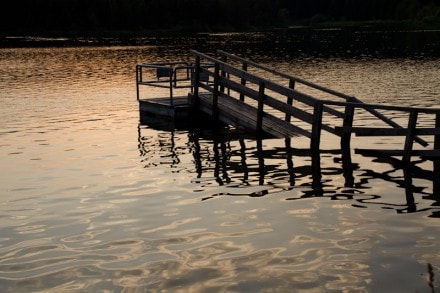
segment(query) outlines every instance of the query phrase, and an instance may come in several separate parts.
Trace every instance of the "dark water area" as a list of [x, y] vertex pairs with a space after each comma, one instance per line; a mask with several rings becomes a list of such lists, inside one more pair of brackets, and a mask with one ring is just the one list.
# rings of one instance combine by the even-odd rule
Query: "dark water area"
[[[187, 37], [153, 37], [132, 39], [124, 43], [115, 39], [84, 44], [63, 40], [33, 40], [31, 44], [2, 39], [0, 59], [0, 292], [267, 292], [434, 292], [440, 290], [440, 207], [435, 192], [432, 161], [414, 158], [415, 168], [410, 176], [402, 169], [398, 158], [386, 160], [352, 153], [353, 170], [343, 169], [338, 138], [323, 133], [320, 171], [316, 170], [306, 149], [309, 143], [307, 138], [258, 140], [204, 125], [193, 128], [169, 128], [140, 121], [135, 86], [135, 64], [192, 59], [187, 50], [194, 49], [210, 54], [220, 49], [246, 57], [285, 72], [373, 103], [428, 107], [440, 107], [440, 65], [438, 32], [352, 32], [348, 38], [341, 30], [321, 30], [308, 35], [307, 30], [295, 30], [296, 36], [285, 31], [264, 33], [204, 34]], [[354, 137], [352, 148], [401, 148], [403, 141], [397, 137], [378, 139]], [[355, 122], [360, 126], [376, 126], [376, 120], [361, 112]], [[403, 125], [408, 122], [404, 116], [392, 112], [387, 114]], [[420, 118], [420, 126], [433, 125], [431, 116]], [[433, 138], [425, 137], [432, 146]], [[373, 39], [363, 39], [371, 33]]]
[[151, 45], [172, 47], [178, 44], [180, 50], [200, 49], [204, 51], [211, 50], [221, 47], [225, 50], [241, 55], [258, 56], [270, 53], [281, 58], [295, 58], [299, 56], [340, 57], [439, 57], [440, 35], [440, 30], [415, 30], [397, 29], [389, 30], [366, 26], [359, 28], [335, 28], [319, 29], [303, 28], [281, 29], [267, 32], [231, 33], [207, 33], [176, 35], [164, 35], [145, 37], [126, 36], [122, 37], [79, 37], [69, 38], [61, 37], [57, 38], [43, 37], [7, 37], [0, 38], [0, 47], [36, 47], [59, 46], [104, 46], [119, 45], [128, 46], [135, 45], [146, 46]]

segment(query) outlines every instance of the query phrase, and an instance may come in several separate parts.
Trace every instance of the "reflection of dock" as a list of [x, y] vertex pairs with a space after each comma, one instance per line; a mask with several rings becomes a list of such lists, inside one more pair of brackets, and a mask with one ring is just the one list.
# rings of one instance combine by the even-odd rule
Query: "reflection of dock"
[[[312, 165], [307, 165], [311, 154], [309, 149], [296, 148], [292, 146], [292, 140], [288, 138], [284, 140], [284, 145], [273, 148], [264, 149], [265, 139], [252, 140], [233, 135], [222, 134], [215, 130], [191, 130], [186, 135], [177, 137], [174, 132], [162, 132], [156, 141], [142, 134], [143, 126], [139, 126], [139, 148], [142, 161], [147, 168], [159, 164], [169, 164], [171, 170], [181, 170], [185, 168], [196, 176], [192, 181], [198, 190], [206, 190], [200, 197], [204, 200], [224, 195], [259, 197], [280, 192], [286, 195], [286, 200], [298, 200], [311, 197], [324, 196], [334, 200], [351, 200], [354, 207], [366, 207], [373, 205], [379, 205], [403, 213], [433, 210], [433, 216], [440, 216], [440, 198], [431, 192], [426, 183], [432, 182], [433, 190], [439, 187], [440, 182], [433, 180], [433, 173], [418, 166], [423, 160], [409, 168], [404, 168], [402, 173], [403, 162], [394, 158], [380, 158], [373, 161], [387, 171], [378, 172], [371, 168], [369, 164], [353, 164], [348, 167], [341, 162], [341, 151], [337, 149], [322, 151], [326, 159], [324, 165], [316, 165], [317, 161], [312, 161]], [[389, 201], [386, 196], [368, 193], [372, 182], [378, 180], [388, 183], [403, 191], [404, 197], [397, 200], [392, 196]], [[182, 161], [190, 152], [192, 156], [191, 164]], [[216, 186], [221, 187], [218, 194]]]
[[[148, 115], [165, 113], [167, 117], [175, 120], [184, 116], [184, 120], [190, 120], [201, 112], [211, 117], [213, 121], [219, 121], [254, 134], [259, 138], [266, 136], [290, 138], [294, 136], [304, 136], [310, 139], [309, 148], [313, 166], [319, 166], [322, 131], [339, 138], [344, 169], [350, 170], [352, 164], [351, 153], [352, 136], [381, 137], [391, 137], [400, 136], [405, 139], [400, 149], [359, 149], [355, 151], [366, 155], [400, 157], [405, 169], [410, 171], [412, 158], [416, 156], [428, 160], [432, 160], [434, 164], [432, 175], [433, 182], [440, 181], [440, 109], [365, 104], [358, 99], [280, 72], [240, 57], [221, 51], [217, 51], [218, 57], [212, 57], [192, 50], [195, 61], [191, 63], [183, 62], [137, 65], [137, 94], [141, 112], [147, 112]], [[168, 103], [162, 104], [141, 97], [140, 85], [165, 87], [170, 90]], [[176, 103], [183, 98], [175, 99], [173, 89], [187, 89], [189, 92], [184, 106], [189, 112], [181, 117], [175, 113], [180, 106]], [[383, 113], [397, 113], [407, 121], [406, 126], [402, 126]], [[359, 114], [371, 120], [375, 127], [355, 124]], [[149, 81], [145, 78], [146, 70], [154, 70]], [[424, 123], [429, 127], [419, 125], [422, 115]], [[440, 191], [437, 185], [433, 193], [439, 195]], [[414, 143], [418, 143], [423, 149], [414, 148]], [[427, 149], [429, 144], [434, 146]]]

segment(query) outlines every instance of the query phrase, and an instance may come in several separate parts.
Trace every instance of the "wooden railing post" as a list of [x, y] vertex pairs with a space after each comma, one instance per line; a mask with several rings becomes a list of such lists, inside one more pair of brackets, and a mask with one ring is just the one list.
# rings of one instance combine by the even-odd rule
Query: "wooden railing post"
[[194, 71], [194, 78], [193, 82], [194, 90], [194, 95], [195, 101], [198, 101], [199, 96], [199, 88], [200, 70], [200, 56], [196, 56]]
[[313, 181], [312, 185], [316, 195], [322, 195], [321, 173], [320, 162], [320, 140], [322, 124], [323, 108], [323, 104], [320, 102], [316, 102], [314, 105], [312, 130], [310, 146], [312, 163], [312, 173]]
[[[243, 62], [242, 65], [242, 69], [243, 71], [247, 71], [248, 67], [248, 64], [245, 62]], [[241, 79], [241, 85], [245, 86], [246, 84], [246, 79], [242, 78]], [[244, 101], [245, 96], [244, 95], [243, 93], [240, 93], [240, 101]]]
[[345, 107], [345, 111], [343, 123], [343, 129], [341, 135], [341, 149], [343, 150], [350, 149], [351, 134], [352, 134], [351, 130], [352, 124], [353, 126], [354, 114], [354, 110], [355, 110], [353, 105], [348, 105]]
[[258, 136], [262, 135], [262, 129], [264, 109], [265, 91], [265, 83], [262, 81], [260, 81], [259, 84], [259, 93], [258, 100], [257, 117], [256, 128], [256, 132]]
[[353, 105], [347, 105], [345, 108], [345, 112], [344, 117], [340, 143], [342, 156], [342, 162], [345, 180], [345, 187], [352, 187], [354, 182], [353, 174], [352, 170], [351, 149], [351, 137], [352, 133], [351, 129], [353, 125], [354, 115], [355, 109]]
[[[289, 88], [294, 89], [295, 87], [295, 81], [294, 79], [290, 79], [289, 82]], [[291, 106], [293, 103], [293, 98], [289, 96], [288, 96], [287, 100], [287, 104]], [[290, 122], [291, 120], [291, 115], [287, 113], [286, 113], [285, 117], [285, 121]]]
[[[222, 55], [221, 60], [222, 62], [226, 63], [227, 61], [227, 57], [226, 55]], [[221, 72], [221, 76], [224, 78], [226, 77], [226, 73], [223, 69]], [[222, 85], [220, 88], [220, 92], [224, 93], [225, 87]]]
[[322, 124], [323, 106], [324, 105], [320, 102], [316, 102], [314, 105], [313, 118], [312, 129], [310, 147], [313, 156], [314, 152], [315, 153], [319, 154], [320, 148], [320, 140]]
[[403, 154], [403, 158], [402, 159], [405, 164], [410, 163], [411, 159], [411, 155], [415, 136], [415, 132], [417, 123], [418, 112], [416, 110], [412, 110], [409, 115], [407, 135], [406, 136]]
[[212, 111], [212, 115], [215, 120], [219, 119], [218, 118], [218, 106], [219, 86], [219, 80], [220, 76], [219, 72], [220, 72], [219, 64], [217, 63], [215, 64], [214, 73], [214, 85], [213, 92]]

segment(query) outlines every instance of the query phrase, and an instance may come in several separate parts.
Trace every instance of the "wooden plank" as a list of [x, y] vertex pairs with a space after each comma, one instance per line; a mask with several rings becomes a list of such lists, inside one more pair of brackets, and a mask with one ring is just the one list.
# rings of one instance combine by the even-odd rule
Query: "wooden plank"
[[[299, 119], [310, 124], [314, 123], [313, 122], [313, 115], [305, 111], [287, 104], [281, 101], [267, 95], [265, 97], [265, 103], [269, 106], [287, 115], [289, 115]], [[223, 78], [220, 82], [225, 84], [229, 88], [235, 91], [242, 93], [246, 96], [257, 101], [258, 101], [258, 91], [252, 89], [241, 85], [233, 81], [229, 80], [223, 80]], [[323, 124], [321, 128], [333, 134], [337, 134], [334, 128], [327, 125]]]
[[[219, 108], [219, 119], [223, 119], [223, 122], [228, 123], [239, 128], [245, 128], [251, 131], [255, 131], [256, 121], [256, 109], [253, 107], [242, 102], [236, 99], [220, 93], [218, 106]], [[301, 135], [311, 137], [309, 132], [266, 113], [264, 113], [262, 127], [263, 131], [267, 132], [277, 137], [281, 137]], [[212, 96], [209, 94], [200, 94], [200, 104], [199, 109], [208, 114], [211, 114], [211, 110]]]

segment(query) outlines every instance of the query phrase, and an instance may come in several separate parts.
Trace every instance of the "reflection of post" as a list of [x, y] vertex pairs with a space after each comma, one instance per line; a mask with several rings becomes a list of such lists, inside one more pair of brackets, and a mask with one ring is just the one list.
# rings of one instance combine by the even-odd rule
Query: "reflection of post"
[[159, 147], [158, 151], [162, 153], [166, 153], [167, 154], [160, 157], [165, 158], [170, 158], [170, 167], [172, 168], [179, 164], [180, 160], [175, 148], [175, 135], [174, 131], [164, 132], [165, 133], [170, 134], [170, 137], [167, 137], [159, 135], [158, 141], [158, 145], [153, 144], [152, 139], [147, 137], [147, 138], [143, 137], [141, 131], [141, 123], [138, 126], [138, 148], [140, 153], [140, 157], [144, 157], [141, 162], [147, 162], [146, 168], [148, 165], [148, 161], [150, 158], [146, 155], [152, 152], [153, 148]]
[[413, 172], [411, 164], [405, 164], [403, 168], [404, 178], [405, 191], [406, 195], [406, 199], [408, 207], [408, 212], [414, 212], [416, 211], [416, 207], [414, 199], [413, 190], [413, 183], [412, 172]]
[[171, 135], [170, 152], [171, 162], [171, 166], [169, 167], [174, 167], [174, 166], [179, 164], [180, 162], [180, 160], [177, 154], [175, 147], [175, 135], [174, 131], [171, 131]]
[[218, 142], [217, 138], [214, 138], [213, 145], [214, 155], [215, 165], [214, 172], [214, 176], [219, 184], [219, 185], [223, 185], [223, 183], [219, 175], [220, 171], [220, 158], [218, 146]]
[[[214, 176], [219, 184], [219, 185], [223, 185], [224, 181], [229, 184], [230, 180], [230, 179], [227, 173], [227, 157], [226, 144], [223, 142], [219, 142], [218, 138], [215, 137], [213, 142], [214, 146], [213, 145], [215, 163]], [[222, 169], [223, 180], [221, 177], [220, 174], [220, 169]]]
[[202, 174], [202, 164], [201, 160], [200, 147], [199, 138], [197, 134], [193, 132], [194, 133], [189, 133], [189, 140], [192, 144], [193, 148], [193, 154], [196, 170], [197, 174], [197, 178], [201, 178]]
[[259, 185], [263, 185], [264, 183], [265, 170], [264, 157], [263, 153], [262, 140], [261, 138], [257, 138], [256, 143], [257, 141], [257, 154], [259, 166], [259, 171], [260, 175], [259, 180]]
[[351, 155], [351, 148], [350, 144], [351, 138], [351, 128], [353, 124], [354, 114], [354, 107], [351, 105], [347, 105], [345, 109], [345, 113], [344, 118], [340, 144], [341, 144], [342, 160], [342, 164], [345, 181], [345, 187], [353, 187], [354, 181], [352, 164]]
[[[439, 202], [440, 202], [440, 157], [435, 157], [433, 161], [434, 166], [433, 167], [433, 195], [435, 199]], [[434, 149], [438, 151], [440, 151], [440, 134], [436, 134], [434, 138]], [[435, 125], [436, 129], [440, 129], [440, 112], [436, 112], [436, 120]]]
[[295, 179], [294, 166], [292, 158], [291, 137], [287, 137], [285, 140], [286, 150], [287, 168], [288, 168], [289, 180], [290, 186], [295, 186]]
[[322, 195], [323, 193], [323, 188], [321, 180], [321, 175], [320, 160], [312, 160], [312, 187], [316, 195]]
[[248, 183], [248, 179], [249, 173], [247, 164], [246, 159], [246, 147], [244, 141], [244, 139], [240, 138], [239, 141], [240, 145], [241, 161], [241, 165], [243, 169], [243, 183]]
[[138, 147], [140, 154], [141, 158], [145, 153], [145, 151], [143, 147], [141, 131], [141, 124], [138, 124]]
[[222, 163], [223, 179], [227, 182], [225, 183], [230, 183], [231, 180], [230, 179], [227, 172], [227, 160], [228, 156], [227, 155], [226, 144], [225, 142], [221, 142], [220, 145], [221, 145], [222, 157]]

